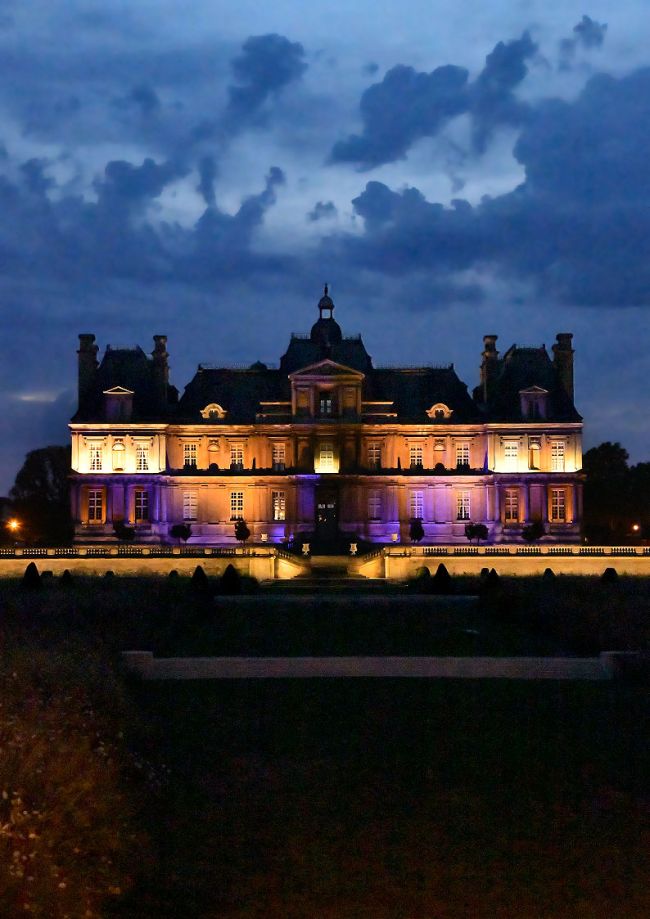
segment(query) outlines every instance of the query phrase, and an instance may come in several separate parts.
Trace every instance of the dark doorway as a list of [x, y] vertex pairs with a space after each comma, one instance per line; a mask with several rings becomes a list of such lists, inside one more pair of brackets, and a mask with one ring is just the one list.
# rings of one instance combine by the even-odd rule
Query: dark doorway
[[317, 488], [316, 493], [315, 521], [317, 538], [323, 542], [335, 540], [338, 534], [338, 491], [330, 486], [322, 486]]

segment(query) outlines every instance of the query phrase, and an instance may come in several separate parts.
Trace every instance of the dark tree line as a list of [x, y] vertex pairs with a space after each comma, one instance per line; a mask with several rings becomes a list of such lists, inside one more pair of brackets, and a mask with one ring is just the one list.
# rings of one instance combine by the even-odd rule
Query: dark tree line
[[583, 471], [585, 475], [584, 494], [584, 533], [587, 540], [592, 543], [619, 544], [650, 539], [650, 461], [628, 466], [629, 454], [619, 443], [605, 442], [585, 452], [583, 460]]

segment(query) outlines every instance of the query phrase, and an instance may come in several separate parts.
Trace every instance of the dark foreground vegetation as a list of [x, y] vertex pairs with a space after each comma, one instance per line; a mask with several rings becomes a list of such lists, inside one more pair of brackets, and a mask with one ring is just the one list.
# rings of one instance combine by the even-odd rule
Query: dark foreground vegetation
[[[282, 648], [351, 648], [352, 633], [376, 640], [378, 652], [401, 640], [409, 653], [459, 653], [453, 616], [501, 637], [491, 641], [505, 652], [519, 641], [588, 654], [605, 647], [648, 647], [650, 584], [642, 579], [546, 579], [496, 581], [487, 589], [476, 579], [454, 580], [454, 591], [482, 592], [475, 605], [405, 593], [359, 609], [354, 600], [283, 607], [277, 598], [265, 606], [263, 595], [213, 598], [214, 583], [181, 578], [144, 580], [49, 578], [30, 589], [17, 583], [0, 583], [0, 915], [6, 916], [242, 919], [249, 917], [324, 919], [466, 917], [633, 917], [646, 915], [650, 814], [647, 686], [622, 683], [527, 683], [494, 681], [328, 680], [140, 684], [123, 679], [118, 651], [131, 647], [149, 648], [159, 653], [210, 653], [210, 643], [242, 653], [280, 628]], [[388, 628], [390, 616], [407, 621], [408, 628]]]

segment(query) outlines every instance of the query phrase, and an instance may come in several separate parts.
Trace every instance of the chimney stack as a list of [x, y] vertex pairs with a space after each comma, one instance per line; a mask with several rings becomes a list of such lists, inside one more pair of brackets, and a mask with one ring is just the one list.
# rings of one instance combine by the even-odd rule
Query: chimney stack
[[480, 381], [483, 393], [483, 401], [487, 402], [492, 390], [492, 385], [496, 377], [498, 368], [498, 352], [496, 348], [497, 335], [490, 334], [483, 337], [484, 345], [484, 350], [482, 354], [482, 361], [480, 371]]
[[95, 343], [95, 334], [83, 333], [79, 335], [78, 366], [78, 397], [79, 409], [85, 408], [94, 387], [98, 365], [97, 357], [98, 347]]
[[573, 360], [574, 350], [572, 347], [572, 333], [558, 333], [556, 337], [557, 341], [552, 347], [553, 355], [553, 364], [562, 387], [573, 404], [574, 398]]
[[167, 335], [153, 335], [154, 349], [152, 353], [153, 365], [152, 371], [157, 402], [160, 408], [163, 409], [167, 407], [169, 374], [168, 353], [166, 347], [167, 339]]

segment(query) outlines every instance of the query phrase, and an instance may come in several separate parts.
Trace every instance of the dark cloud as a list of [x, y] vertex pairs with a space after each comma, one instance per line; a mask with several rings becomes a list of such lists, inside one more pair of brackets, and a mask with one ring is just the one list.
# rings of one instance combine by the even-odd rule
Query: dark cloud
[[398, 275], [425, 270], [437, 276], [487, 268], [509, 278], [530, 282], [540, 294], [565, 303], [598, 306], [650, 305], [650, 171], [646, 163], [650, 140], [650, 68], [620, 79], [603, 76], [593, 77], [575, 102], [549, 100], [531, 110], [513, 151], [526, 172], [526, 179], [515, 191], [493, 198], [485, 198], [477, 207], [458, 199], [451, 208], [427, 201], [417, 187], [395, 192], [380, 182], [370, 182], [353, 203], [354, 210], [364, 221], [365, 235], [326, 241], [343, 257], [373, 271]]
[[315, 205], [312, 210], [308, 212], [307, 217], [308, 221], [312, 222], [316, 222], [323, 219], [330, 219], [336, 217], [338, 213], [338, 210], [332, 201], [323, 202], [319, 200]]
[[218, 172], [214, 156], [203, 156], [199, 162], [199, 174], [200, 180], [197, 189], [205, 201], [206, 205], [215, 205], [215, 183]]
[[289, 41], [286, 37], [276, 34], [268, 34], [260, 36], [251, 36], [244, 42], [241, 54], [232, 61], [232, 68], [237, 84], [229, 86], [229, 101], [226, 114], [226, 122], [232, 128], [248, 122], [260, 111], [267, 99], [301, 77], [307, 68], [304, 58], [304, 49], [300, 43]]
[[377, 63], [373, 62], [367, 62], [362, 68], [362, 72], [366, 75], [373, 76], [379, 71], [379, 67]]
[[121, 108], [136, 108], [143, 117], [151, 116], [159, 111], [161, 106], [159, 97], [155, 90], [148, 84], [142, 84], [134, 86], [128, 94], [115, 100], [115, 104]]
[[100, 203], [105, 206], [110, 202], [117, 202], [128, 205], [136, 205], [159, 196], [167, 184], [186, 174], [186, 170], [177, 163], [169, 162], [158, 164], [151, 158], [146, 158], [140, 166], [135, 166], [130, 162], [118, 160], [109, 162], [105, 168], [104, 179], [95, 183], [95, 187], [99, 195]]
[[607, 24], [597, 22], [587, 15], [583, 15], [582, 19], [573, 29], [574, 37], [563, 39], [560, 43], [560, 66], [566, 69], [570, 67], [578, 47], [581, 46], [586, 49], [592, 49], [601, 47], [604, 41], [607, 29]]
[[526, 116], [528, 108], [514, 97], [514, 91], [527, 75], [526, 61], [538, 50], [527, 32], [521, 38], [505, 43], [499, 42], [487, 57], [484, 68], [473, 83], [468, 83], [468, 70], [452, 65], [442, 66], [427, 74], [400, 64], [387, 72], [381, 83], [374, 84], [363, 93], [360, 103], [363, 131], [335, 144], [330, 155], [331, 162], [351, 162], [367, 169], [403, 158], [414, 143], [422, 137], [433, 136], [453, 117], [468, 112], [472, 117], [475, 149], [482, 150], [494, 128], [502, 124], [519, 124]]

